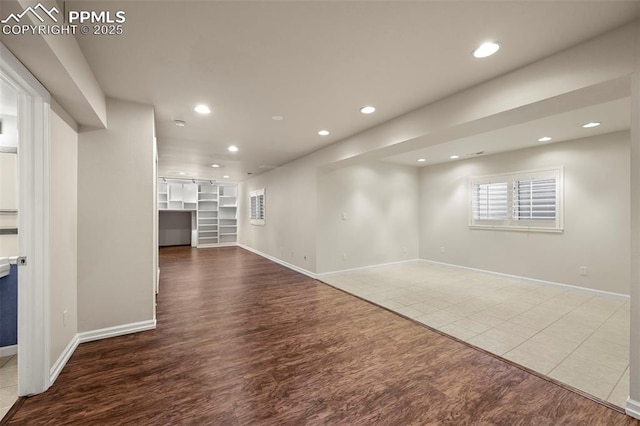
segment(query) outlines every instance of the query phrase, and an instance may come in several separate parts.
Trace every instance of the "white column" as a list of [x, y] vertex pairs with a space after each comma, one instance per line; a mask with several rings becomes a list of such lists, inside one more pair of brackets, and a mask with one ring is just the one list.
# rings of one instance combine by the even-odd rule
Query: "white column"
[[631, 206], [631, 271], [630, 298], [631, 302], [630, 373], [629, 399], [627, 400], [626, 413], [633, 417], [640, 418], [640, 23], [636, 29], [636, 58], [631, 90]]

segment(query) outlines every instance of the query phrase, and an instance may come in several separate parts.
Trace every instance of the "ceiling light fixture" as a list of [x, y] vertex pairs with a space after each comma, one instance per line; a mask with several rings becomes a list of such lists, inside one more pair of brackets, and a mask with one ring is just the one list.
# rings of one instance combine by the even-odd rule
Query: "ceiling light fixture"
[[228, 151], [233, 152], [238, 152], [238, 150], [239, 150], [237, 146], [233, 145], [232, 145], [228, 147]]
[[185, 172], [179, 172], [178, 174], [182, 176], [186, 176], [188, 174]]
[[483, 58], [488, 57], [496, 53], [501, 47], [499, 43], [495, 42], [485, 42], [478, 47], [473, 53], [474, 58]]
[[547, 142], [552, 140], [552, 138], [547, 136], [543, 137], [542, 137], [537, 140], [540, 142]]
[[227, 179], [230, 177], [228, 175], [224, 175], [223, 178]]
[[194, 111], [200, 114], [209, 114], [211, 111], [209, 107], [203, 104], [199, 104], [194, 107]]
[[585, 124], [581, 127], [586, 128], [592, 128], [600, 126], [602, 124], [599, 122], [590, 122]]
[[360, 107], [360, 112], [364, 114], [370, 114], [376, 111], [375, 107], [371, 106], [365, 106], [361, 108]]
[[212, 163], [210, 167], [215, 168], [219, 168], [220, 166], [219, 164], [215, 163], [213, 165]]
[[174, 124], [178, 127], [184, 127], [186, 126], [186, 122], [182, 120], [174, 120]]
[[327, 136], [331, 133], [329, 131], [325, 130], [322, 130], [318, 131], [318, 134], [322, 136]]
[[457, 155], [452, 155], [451, 154], [450, 159], [457, 159], [460, 157]]
[[420, 162], [426, 162], [426, 159], [425, 158], [421, 158], [416, 161]]
[[284, 119], [284, 117], [280, 115], [275, 115], [271, 117], [273, 119], [271, 120], [278, 121], [283, 121]]

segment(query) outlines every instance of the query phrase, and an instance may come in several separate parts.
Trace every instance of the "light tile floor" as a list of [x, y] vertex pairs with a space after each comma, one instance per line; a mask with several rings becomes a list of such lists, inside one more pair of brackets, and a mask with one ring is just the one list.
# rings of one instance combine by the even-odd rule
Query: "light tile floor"
[[546, 286], [512, 278], [422, 262], [414, 262], [336, 274], [322, 278], [324, 282], [375, 303], [514, 362], [551, 377], [623, 408], [628, 395], [629, 373], [629, 338], [630, 308], [628, 302], [568, 289]]
[[10, 356], [8, 357], [0, 357], [0, 419], [2, 419], [12, 406], [17, 399], [17, 356]]

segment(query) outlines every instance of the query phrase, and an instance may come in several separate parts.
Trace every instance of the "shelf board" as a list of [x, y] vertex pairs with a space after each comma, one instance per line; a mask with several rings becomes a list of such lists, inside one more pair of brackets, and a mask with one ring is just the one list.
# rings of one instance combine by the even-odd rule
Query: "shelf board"
[[221, 205], [220, 208], [237, 208], [237, 205]]
[[238, 234], [236, 233], [221, 233], [218, 235], [223, 236], [235, 236]]

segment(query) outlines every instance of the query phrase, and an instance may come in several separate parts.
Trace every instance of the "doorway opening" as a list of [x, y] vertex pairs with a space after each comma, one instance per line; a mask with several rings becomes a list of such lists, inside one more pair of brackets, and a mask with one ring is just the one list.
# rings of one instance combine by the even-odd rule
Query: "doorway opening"
[[17, 384], [17, 351], [18, 347], [17, 333], [18, 299], [17, 260], [19, 252], [18, 245], [18, 172], [17, 164], [18, 142], [18, 91], [4, 80], [0, 80], [0, 417], [4, 416], [16, 400], [18, 395]]
[[6, 233], [14, 239], [3, 239], [1, 257], [10, 257], [9, 276], [17, 277], [17, 304], [16, 357], [15, 361], [17, 376], [17, 396], [25, 396], [43, 392], [50, 386], [49, 335], [49, 170], [49, 117], [50, 97], [47, 91], [13, 55], [4, 45], [0, 43], [0, 98], [7, 97], [14, 106], [13, 114], [0, 115], [2, 119], [3, 145], [15, 145], [3, 148], [2, 169], [7, 171], [7, 176], [13, 174], [13, 183], [14, 193], [0, 184], [0, 209], [7, 210], [2, 216], [3, 223], [11, 222]]

